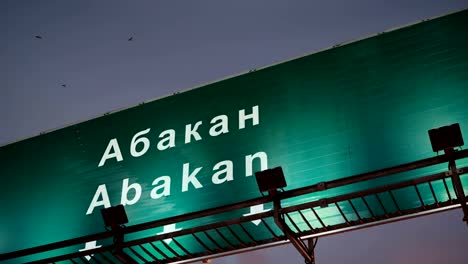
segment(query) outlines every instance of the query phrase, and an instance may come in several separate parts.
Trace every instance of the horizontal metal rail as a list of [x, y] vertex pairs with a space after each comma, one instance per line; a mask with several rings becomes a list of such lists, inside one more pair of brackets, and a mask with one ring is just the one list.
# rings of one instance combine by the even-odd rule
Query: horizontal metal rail
[[[418, 185], [423, 184], [427, 184], [431, 187], [434, 181], [440, 180], [444, 181], [451, 177], [445, 173], [438, 173], [431, 175], [422, 177], [384, 186], [332, 197], [326, 199], [327, 206], [333, 205], [340, 211], [344, 221], [336, 225], [326, 225], [321, 220], [322, 227], [318, 228], [310, 228], [311, 226], [307, 219], [303, 218], [310, 230], [305, 231], [297, 230], [297, 233], [302, 237], [312, 235], [316, 236], [321, 233], [342, 228], [364, 224], [412, 214], [424, 211], [428, 211], [446, 206], [454, 205], [459, 203], [459, 199], [451, 199], [449, 188], [446, 189], [447, 197], [450, 197], [445, 201], [440, 201], [432, 191], [433, 203], [428, 204], [423, 201], [419, 193]], [[360, 213], [353, 207], [352, 199], [362, 199], [366, 201], [365, 198], [373, 195], [377, 195], [387, 193], [392, 197], [391, 192], [397, 190], [408, 187], [414, 187], [419, 199], [421, 205], [417, 207], [406, 209], [400, 209], [395, 199], [391, 200], [397, 209], [391, 212], [380, 202], [380, 204], [385, 214], [376, 215], [366, 202], [365, 202], [370, 217], [362, 217]], [[324, 202], [320, 200], [284, 208], [281, 209], [281, 213], [290, 216], [287, 218], [292, 220], [291, 213], [296, 213], [303, 214], [302, 211], [308, 209], [313, 210], [318, 207], [323, 207]], [[340, 209], [339, 202], [347, 202], [351, 205], [356, 220], [351, 221], [344, 215]], [[460, 174], [468, 174], [468, 167], [463, 167]], [[320, 220], [320, 216], [315, 213], [315, 217]]]
[[[379, 187], [333, 197], [326, 199], [328, 205], [333, 205], [337, 207], [341, 213], [344, 219], [343, 223], [332, 225], [325, 225], [316, 210], [314, 216], [318, 219], [322, 226], [317, 228], [312, 228], [311, 224], [303, 215], [302, 210], [308, 209], [313, 210], [318, 207], [323, 207], [324, 204], [322, 200], [283, 208], [279, 211], [289, 220], [291, 227], [298, 236], [305, 237], [310, 235], [319, 236], [333, 230], [337, 230], [353, 226], [357, 226], [379, 221], [439, 208], [459, 203], [457, 199], [440, 202], [432, 191], [434, 203], [426, 205], [421, 199], [421, 206], [414, 208], [389, 212], [386, 209], [384, 214], [376, 216], [367, 204], [367, 208], [371, 213], [371, 217], [361, 217], [359, 212], [352, 206], [358, 221], [351, 221], [345, 216], [338, 203], [346, 201], [352, 205], [351, 199], [362, 198], [365, 202], [365, 197], [393, 191], [408, 187], [415, 186], [415, 191], [419, 193], [416, 185], [423, 184], [427, 184], [431, 186], [432, 182], [439, 180], [444, 180], [451, 177], [444, 172]], [[227, 221], [192, 228], [167, 234], [138, 239], [123, 243], [121, 247], [123, 249], [146, 244], [151, 244], [153, 248], [157, 247], [150, 243], [170, 238], [176, 242], [179, 248], [184, 248], [181, 244], [177, 242], [177, 238], [186, 235], [201, 233], [208, 234], [205, 232], [216, 229], [219, 233], [219, 228], [242, 224], [254, 220], [260, 219], [265, 224], [272, 235], [271, 238], [260, 241], [256, 241], [252, 238], [250, 242], [244, 243], [231, 244], [225, 247], [220, 246], [216, 240], [212, 238], [209, 239], [217, 245], [215, 249], [211, 249], [203, 243], [201, 239], [196, 236], [198, 242], [202, 244], [206, 247], [206, 251], [202, 253], [179, 255], [172, 257], [165, 256], [165, 259], [158, 259], [150, 253], [148, 254], [152, 259], [147, 259], [141, 256], [138, 257], [145, 261], [155, 261], [155, 263], [168, 263], [176, 261], [189, 260], [195, 258], [200, 258], [231, 250], [236, 250], [285, 240], [288, 238], [283, 234], [277, 235], [266, 223], [265, 219], [273, 217], [273, 212], [270, 211], [262, 213], [238, 218]], [[85, 254], [97, 254], [116, 250], [111, 246], [90, 250], [85, 253], [79, 252], [55, 257], [29, 263], [51, 263], [81, 257]], [[300, 230], [297, 224], [290, 215], [293, 213], [299, 213], [309, 228], [309, 230]], [[468, 167], [460, 169], [460, 174], [466, 174], [468, 171]], [[220, 240], [229, 241], [221, 236], [220, 236]], [[450, 197], [450, 192], [447, 188], [447, 196]], [[391, 200], [396, 203], [395, 199]], [[384, 207], [383, 203], [379, 204]]]
[[[432, 175], [418, 178], [394, 184], [342, 195], [298, 205], [283, 208], [281, 212], [286, 215], [292, 228], [301, 236], [319, 235], [322, 233], [341, 228], [377, 221], [407, 214], [429, 210], [458, 202], [450, 198], [450, 193], [447, 188], [449, 201], [438, 201], [430, 184], [433, 180], [440, 180], [448, 177], [444, 172]], [[253, 220], [261, 220], [263, 225], [267, 224], [265, 220], [272, 217], [272, 211], [230, 220], [187, 229], [171, 233], [148, 237], [141, 239], [129, 241], [122, 244], [123, 249], [150, 243], [167, 239], [172, 239], [185, 255], [176, 254], [166, 259], [159, 259], [150, 253], [146, 253], [147, 248], [141, 249], [157, 263], [168, 263], [168, 261], [178, 261], [212, 255], [216, 255], [225, 252], [286, 240], [286, 236], [282, 234], [277, 234], [267, 225], [272, 237], [261, 241], [240, 241], [234, 244], [227, 239], [222, 239], [227, 246], [219, 246], [218, 241], [211, 236], [207, 236], [209, 241], [216, 246], [215, 250], [208, 249], [203, 253], [190, 253], [177, 241], [177, 237], [213, 230], [219, 233], [220, 228], [238, 225]], [[384, 216], [377, 215], [369, 209], [371, 217], [367, 218], [360, 215], [350, 200], [361, 197], [365, 202], [365, 196], [411, 186], [416, 186], [416, 191], [421, 199], [417, 185], [422, 183], [428, 183], [434, 195], [435, 205], [427, 205], [423, 202], [421, 208], [409, 210], [399, 210], [395, 212], [387, 212], [384, 206]], [[340, 179], [316, 184], [310, 186], [278, 193], [277, 197], [281, 200], [360, 182], [375, 179], [389, 175], [443, 163], [449, 161], [449, 157], [445, 154], [439, 156], [408, 163], [384, 169]], [[163, 226], [169, 224], [197, 219], [209, 216], [241, 209], [255, 205], [273, 202], [273, 197], [266, 196], [228, 205], [136, 225], [130, 226], [123, 229], [124, 235]], [[100, 240], [113, 237], [117, 234], [112, 231], [108, 231], [82, 237], [21, 250], [0, 255], [0, 260], [12, 259], [81, 244], [91, 241]], [[114, 246], [106, 246], [100, 248], [58, 256], [33, 263], [49, 263], [76, 258], [81, 259], [92, 254], [100, 257], [100, 261], [96, 257], [91, 258], [97, 263], [113, 263], [105, 260], [111, 258], [103, 253], [115, 250]], [[334, 226], [327, 226], [314, 208], [325, 205], [334, 205], [343, 217], [344, 223]], [[301, 210], [309, 208], [317, 218], [322, 227], [313, 229], [311, 223], [308, 223]], [[337, 203], [347, 201], [355, 213], [357, 221], [350, 221]], [[297, 212], [309, 229], [302, 232], [288, 214]], [[451, 159], [456, 160], [468, 157], [468, 149], [452, 153]], [[465, 174], [468, 168], [463, 168], [461, 174]], [[131, 249], [133, 255], [139, 255], [135, 250]], [[148, 260], [140, 256], [140, 260]], [[394, 198], [391, 191], [390, 196]], [[235, 232], [231, 232], [235, 236]]]
[[404, 164], [370, 172], [330, 181], [319, 183], [313, 185], [279, 193], [279, 198], [284, 199], [302, 195], [324, 190], [343, 186], [365, 181], [379, 178], [390, 175], [404, 172], [421, 168], [439, 164], [447, 162], [451, 159], [456, 160], [468, 157], [468, 148], [467, 150], [463, 150], [453, 153], [451, 157], [445, 154]]
[[[118, 248], [123, 249], [138, 245], [145, 244], [166, 239], [176, 239], [185, 235], [189, 235], [216, 229], [219, 228], [228, 226], [239, 225], [253, 220], [269, 218], [273, 216], [273, 211], [269, 211], [263, 213], [242, 217], [226, 221], [211, 224], [178, 231], [171, 233], [153, 236], [148, 237], [125, 242]], [[85, 252], [77, 252], [73, 253], [37, 261], [29, 262], [30, 263], [50, 263], [57, 262], [73, 258], [78, 258], [82, 256], [90, 255], [114, 250], [116, 248], [112, 246], [98, 248], [92, 249]], [[239, 244], [238, 248], [252, 247], [258, 245], [259, 243], [253, 240], [245, 243]], [[285, 239], [281, 236], [277, 236], [279, 237], [266, 240], [261, 242], [273, 242]], [[186, 254], [190, 257], [199, 257], [206, 254]], [[173, 262], [179, 259], [168, 259], [159, 263]]]
[[[281, 209], [283, 213], [287, 213], [304, 209], [312, 207], [320, 207], [324, 205], [324, 201], [327, 205], [329, 204], [333, 204], [338, 202], [345, 201], [360, 197], [365, 196], [372, 194], [386, 192], [386, 191], [399, 189], [410, 186], [414, 186], [419, 184], [432, 182], [433, 181], [445, 179], [450, 177], [446, 172], [443, 172], [404, 181], [392, 184], [365, 190], [337, 196], [330, 198], [326, 198], [311, 202], [293, 206]], [[461, 171], [460, 175], [468, 173], [468, 167], [464, 167], [459, 170]], [[447, 189], [447, 194], [450, 194]], [[435, 194], [432, 195], [435, 196]]]

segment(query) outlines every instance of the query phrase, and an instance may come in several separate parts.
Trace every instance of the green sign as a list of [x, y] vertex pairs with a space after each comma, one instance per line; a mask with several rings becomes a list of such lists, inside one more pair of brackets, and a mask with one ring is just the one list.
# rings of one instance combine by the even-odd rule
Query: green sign
[[[460, 12], [255, 71], [134, 107], [5, 146], [0, 148], [1, 175], [0, 198], [2, 213], [0, 220], [0, 254], [104, 231], [100, 209], [124, 203], [131, 224], [137, 224], [246, 200], [260, 196], [253, 173], [260, 170], [283, 166], [288, 190], [433, 156], [427, 133], [428, 129], [459, 122], [463, 133], [468, 136], [468, 30], [468, 10]], [[325, 192], [319, 194], [331, 195], [380, 185], [397, 179], [391, 178]], [[402, 174], [397, 180], [409, 179], [426, 173], [446, 170], [445, 165]], [[259, 205], [241, 213], [247, 215], [271, 209], [271, 205]], [[183, 229], [183, 224], [176, 223], [159, 228], [160, 233]], [[418, 201], [399, 195], [408, 208]], [[81, 246], [87, 248], [102, 246], [104, 242], [98, 241]], [[338, 216], [338, 212], [330, 211], [329, 221]], [[253, 222], [253, 233], [260, 222]]]

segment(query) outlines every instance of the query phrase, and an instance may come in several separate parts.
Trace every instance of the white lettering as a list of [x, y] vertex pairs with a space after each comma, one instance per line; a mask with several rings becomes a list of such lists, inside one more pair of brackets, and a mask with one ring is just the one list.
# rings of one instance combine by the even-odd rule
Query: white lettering
[[248, 119], [252, 119], [252, 125], [254, 126], [259, 124], [259, 109], [257, 104], [256, 106], [252, 107], [252, 114], [247, 115], [245, 114], [245, 110], [243, 109], [239, 111], [239, 129], [244, 129], [245, 127], [245, 121]]
[[[148, 128], [148, 129], [141, 131], [134, 135], [134, 137], [132, 139], [130, 147], [130, 152], [133, 157], [139, 157], [145, 154], [146, 153], [150, 146], [150, 142], [148, 138], [144, 137], [138, 138], [139, 137], [150, 132], [150, 128]], [[142, 145], [143, 143], [143, 148], [139, 151], [136, 150], [136, 146], [141, 143]]]
[[[111, 206], [110, 202], [105, 183], [101, 185], [99, 185], [95, 194], [86, 213], [86, 215], [92, 214], [95, 207], [102, 206], [103, 206], [106, 208], [112, 207]], [[100, 201], [98, 200], [100, 196], [102, 196], [102, 200]]]
[[[151, 194], [150, 194], [152, 199], [156, 199], [160, 198], [164, 196], [169, 196], [170, 194], [170, 190], [171, 178], [168, 176], [162, 176], [155, 179], [152, 184], [153, 186], [155, 185], [159, 185], [159, 186], [156, 187], [152, 189]], [[160, 193], [158, 193], [158, 189], [159, 190], [162, 189], [164, 190]], [[161, 180], [163, 183], [160, 185], [158, 184], [160, 184]]]
[[[138, 203], [141, 199], [142, 195], [147, 193], [145, 189], [143, 194], [143, 188], [152, 188], [149, 194], [151, 199], [158, 199], [171, 195], [171, 188], [172, 181], [171, 177], [166, 175], [158, 177], [154, 179], [151, 186], [135, 182], [130, 185], [129, 178], [124, 179], [122, 183], [121, 202], [122, 205], [132, 205]], [[190, 163], [184, 163], [182, 170], [182, 180], [176, 183], [181, 185], [182, 192], [186, 192], [190, 189], [199, 189], [204, 187], [197, 176], [204, 178], [204, 174], [198, 175], [204, 167], [196, 167], [192, 171], [190, 168]], [[213, 173], [211, 177], [211, 183], [217, 185], [234, 180], [234, 165], [232, 160], [224, 160], [215, 164], [212, 168]], [[264, 152], [257, 152], [257, 153], [245, 156], [245, 176], [249, 177], [253, 175], [255, 171], [260, 171], [268, 169], [268, 155]], [[86, 212], [86, 215], [92, 214], [95, 208], [102, 206], [107, 209], [111, 205], [105, 183], [98, 186], [94, 196]]]
[[[225, 160], [218, 163], [213, 167], [213, 171], [218, 170], [219, 170], [221, 166], [224, 166], [225, 168], [213, 174], [212, 178], [212, 182], [215, 184], [220, 184], [227, 181], [232, 181], [233, 179], [233, 162], [229, 160]], [[223, 178], [219, 178], [222, 174], [226, 174]]]
[[246, 156], [245, 158], [246, 172], [246, 176], [252, 176], [253, 174], [253, 160], [257, 158], [260, 159], [260, 171], [266, 170], [268, 168], [267, 155], [265, 152], [258, 152], [254, 154]]
[[190, 170], [189, 169], [189, 163], [184, 163], [183, 165], [183, 169], [182, 188], [182, 192], [184, 192], [188, 191], [188, 187], [189, 183], [193, 183], [192, 184], [196, 189], [201, 188], [203, 187], [196, 177], [196, 175], [202, 168], [203, 167], [196, 168], [193, 172], [189, 174]]
[[[136, 203], [140, 199], [142, 191], [141, 185], [137, 183], [134, 183], [129, 186], [128, 184], [129, 180], [128, 178], [123, 180], [122, 191], [121, 200], [121, 204], [125, 206], [126, 205], [132, 205]], [[130, 189], [134, 189], [135, 190], [135, 194], [133, 198], [132, 199], [128, 199], [128, 193]]]
[[158, 142], [157, 146], [158, 150], [165, 150], [169, 148], [175, 147], [175, 130], [172, 129], [166, 130], [160, 133], [159, 138], [164, 138]]
[[216, 136], [220, 135], [224, 133], [228, 133], [229, 132], [228, 127], [228, 117], [225, 115], [221, 115], [213, 118], [210, 123], [213, 124], [214, 124], [219, 121], [220, 121], [218, 124], [214, 125], [210, 128], [209, 133], [212, 136]]
[[191, 142], [191, 137], [193, 136], [196, 141], [200, 140], [202, 139], [200, 135], [197, 131], [197, 130], [202, 123], [202, 121], [198, 121], [195, 125], [193, 129], [191, 124], [186, 125], [185, 138], [185, 142], [186, 144]]
[[[116, 138], [110, 140], [108, 145], [99, 163], [98, 167], [100, 167], [104, 165], [107, 159], [116, 158], [118, 163], [119, 162], [123, 160], [123, 159], [118, 143]], [[112, 149], [114, 151], [111, 153]]]

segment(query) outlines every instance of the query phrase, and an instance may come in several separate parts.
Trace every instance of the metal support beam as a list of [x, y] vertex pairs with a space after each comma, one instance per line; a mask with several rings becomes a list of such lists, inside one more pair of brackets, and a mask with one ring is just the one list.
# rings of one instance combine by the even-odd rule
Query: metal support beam
[[[368, 180], [373, 180], [390, 175], [447, 162], [449, 159], [447, 155], [440, 155], [435, 157], [424, 159], [379, 170], [343, 178], [301, 188], [285, 191], [278, 194], [280, 199], [286, 199], [316, 192], [325, 189], [330, 189]], [[133, 233], [163, 226], [168, 224], [186, 221], [245, 208], [256, 205], [268, 203], [272, 201], [271, 196], [265, 196], [231, 204], [203, 210], [177, 216], [129, 226], [124, 229], [125, 234]], [[62, 248], [74, 246], [91, 241], [106, 239], [113, 236], [113, 233], [107, 231], [89, 235], [34, 247], [1, 254], [0, 255], [0, 261], [10, 259], [36, 254]], [[454, 152], [450, 159], [455, 160], [468, 157], [468, 149]], [[88, 251], [93, 253], [104, 252], [106, 247]], [[169, 238], [171, 234], [161, 235], [161, 239]]]
[[312, 258], [314, 262], [311, 264], [315, 264], [315, 248], [318, 241], [318, 236], [317, 238], [313, 239], [315, 238], [308, 238], [307, 241], [308, 241], [309, 255], [313, 257]]
[[448, 157], [450, 158], [449, 163], [449, 173], [451, 177], [453, 186], [458, 200], [459, 200], [464, 214], [463, 221], [465, 221], [468, 225], [468, 210], [467, 201], [466, 197], [464, 193], [463, 186], [460, 179], [459, 172], [457, 169], [455, 159], [451, 158], [453, 154], [454, 153], [455, 153], [453, 149], [445, 151]]
[[137, 262], [131, 257], [126, 253], [123, 251], [124, 235], [124, 227], [120, 226], [117, 226], [112, 228], [112, 232], [114, 233], [114, 240], [113, 238], [114, 245], [114, 249], [112, 253], [121, 263], [128, 264], [137, 264]]
[[277, 225], [283, 232], [287, 238], [304, 258], [306, 264], [315, 264], [314, 251], [314, 247], [307, 246], [294, 231], [293, 232], [286, 223], [282, 214], [280, 214], [281, 206], [281, 200], [278, 198], [276, 189], [268, 192], [273, 199], [274, 220]]
[[[154, 247], [153, 242], [171, 238], [176, 246], [181, 248], [184, 253], [161, 257], [149, 256], [157, 263], [187, 263], [194, 260], [202, 260], [235, 252], [245, 251], [270, 245], [291, 242], [308, 263], [314, 263], [313, 241], [298, 239], [334, 234], [347, 231], [401, 220], [426, 214], [463, 207], [466, 222], [468, 213], [466, 204], [468, 197], [464, 195], [460, 180], [463, 174], [468, 174], [468, 167], [456, 168], [455, 160], [468, 157], [468, 150], [461, 150], [431, 158], [408, 163], [385, 169], [321, 183], [297, 189], [280, 192], [276, 189], [267, 196], [169, 218], [157, 220], [127, 227], [122, 227], [119, 231], [113, 230], [95, 234], [8, 253], [0, 254], [0, 261], [46, 252], [51, 252], [56, 249], [74, 247], [90, 241], [101, 240], [114, 237], [118, 243], [88, 250], [75, 252], [71, 249], [67, 249], [71, 253], [56, 255], [45, 259], [35, 260], [30, 263], [52, 263], [67, 260], [74, 262], [85, 262], [83, 257], [93, 255], [94, 262], [112, 263], [116, 261], [126, 263], [132, 263], [132, 257], [138, 261], [143, 260], [134, 247], [143, 246]], [[420, 177], [391, 184], [339, 195], [320, 199], [289, 206], [282, 208], [281, 200], [286, 199], [368, 180], [373, 180], [393, 174], [442, 163], [449, 163], [449, 171]], [[234, 218], [205, 225], [194, 225], [189, 228], [166, 234], [148, 236], [124, 242], [124, 236], [130, 234], [159, 227], [172, 223], [182, 222], [246, 208], [256, 205], [272, 202], [275, 210], [266, 211], [258, 214]], [[388, 192], [401, 189], [407, 187], [413, 187], [416, 195], [419, 191], [420, 184], [427, 184], [431, 190], [433, 200], [418, 194], [421, 206], [414, 208], [402, 209], [381, 214], [375, 211], [367, 204], [366, 197]], [[342, 202], [349, 203], [353, 208], [352, 199], [361, 199], [369, 212], [370, 216], [365, 217], [354, 211], [359, 220], [327, 225], [322, 220], [314, 208]], [[229, 246], [216, 248], [216, 252], [211, 249], [195, 253], [186, 251], [185, 244], [177, 240], [183, 236], [200, 232], [204, 233], [210, 231], [219, 232], [222, 227], [234, 237]], [[253, 220], [260, 220], [270, 232], [272, 237], [258, 240], [250, 235], [243, 225]], [[310, 210], [320, 223], [321, 227], [312, 227], [306, 218], [304, 223], [310, 227], [305, 230], [300, 230], [291, 217], [292, 212], [304, 216], [300, 210]], [[268, 219], [273, 220], [278, 228], [282, 230], [282, 235], [275, 234], [268, 225]], [[442, 181], [443, 185], [439, 186], [444, 194], [438, 195], [431, 185], [436, 182]], [[237, 235], [237, 231], [245, 233], [251, 239], [245, 240]], [[447, 178], [452, 180], [453, 186], [448, 185]], [[108, 257], [111, 253], [115, 257]]]

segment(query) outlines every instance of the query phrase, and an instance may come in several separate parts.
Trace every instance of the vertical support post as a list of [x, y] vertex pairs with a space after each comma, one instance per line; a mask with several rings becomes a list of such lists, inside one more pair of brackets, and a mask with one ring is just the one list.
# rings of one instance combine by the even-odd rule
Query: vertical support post
[[315, 264], [315, 247], [318, 241], [318, 238], [315, 239], [315, 243], [313, 238], [309, 238], [308, 241], [309, 255], [311, 256], [312, 260], [311, 264]]
[[289, 227], [286, 223], [284, 219], [283, 215], [280, 214], [281, 206], [281, 202], [277, 195], [277, 190], [269, 190], [269, 194], [273, 199], [274, 220], [277, 225], [283, 232], [292, 244], [305, 259], [305, 263], [310, 264], [315, 264], [315, 261], [313, 252], [313, 248], [308, 248], [306, 244], [299, 238], [297, 236]]
[[131, 257], [123, 251], [123, 249], [122, 245], [124, 241], [124, 231], [122, 226], [118, 225], [111, 227], [111, 230], [114, 234], [114, 240], [113, 238], [114, 244], [114, 250], [112, 253], [118, 260], [125, 264], [137, 264], [137, 262]]
[[[451, 176], [452, 182], [455, 192], [456, 196], [460, 203], [464, 214], [463, 221], [465, 221], [468, 225], [468, 210], [467, 201], [464, 192], [462, 184], [456, 166], [455, 160], [451, 159], [449, 161], [449, 172]], [[447, 154], [449, 154], [448, 151]]]

